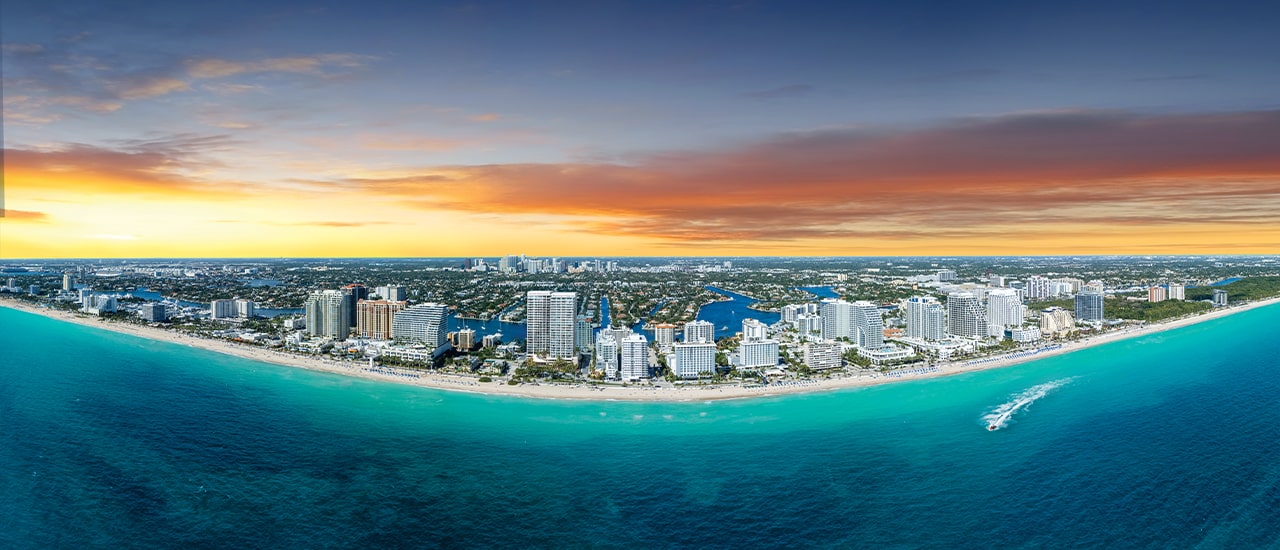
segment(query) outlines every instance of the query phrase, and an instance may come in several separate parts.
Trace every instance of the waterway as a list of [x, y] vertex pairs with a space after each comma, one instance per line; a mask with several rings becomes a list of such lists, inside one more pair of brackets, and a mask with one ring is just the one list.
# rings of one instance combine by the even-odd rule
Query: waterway
[[803, 287], [797, 287], [798, 290], [801, 290], [811, 294], [819, 298], [839, 298], [839, 294], [833, 290], [833, 286], [807, 286]]
[[767, 324], [772, 324], [780, 321], [780, 313], [754, 310], [749, 307], [758, 301], [747, 296], [711, 286], [706, 286], [709, 290], [731, 298], [731, 300], [714, 302], [700, 307], [696, 319], [710, 322], [715, 325], [715, 335], [717, 339], [731, 336], [741, 331], [743, 320], [750, 318], [759, 320]]

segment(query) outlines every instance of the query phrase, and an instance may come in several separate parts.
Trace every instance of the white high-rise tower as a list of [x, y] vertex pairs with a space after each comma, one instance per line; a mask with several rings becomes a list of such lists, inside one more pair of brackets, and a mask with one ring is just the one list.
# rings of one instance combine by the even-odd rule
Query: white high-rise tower
[[988, 334], [988, 329], [984, 311], [980, 302], [973, 293], [965, 292], [957, 292], [949, 295], [947, 301], [947, 317], [948, 333], [965, 338], [985, 338]]
[[570, 358], [575, 356], [575, 337], [577, 302], [577, 293], [573, 292], [528, 291], [526, 299], [527, 350], [531, 353], [544, 354], [549, 357]]

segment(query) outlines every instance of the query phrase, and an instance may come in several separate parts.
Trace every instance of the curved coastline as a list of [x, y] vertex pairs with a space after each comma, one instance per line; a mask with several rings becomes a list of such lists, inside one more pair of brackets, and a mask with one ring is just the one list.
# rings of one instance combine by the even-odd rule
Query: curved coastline
[[370, 368], [364, 362], [340, 361], [300, 355], [222, 340], [201, 338], [159, 328], [115, 322], [107, 322], [82, 314], [38, 307], [11, 299], [0, 299], [0, 306], [58, 320], [148, 339], [192, 347], [266, 363], [379, 381], [397, 383], [450, 391], [530, 398], [608, 401], [675, 402], [690, 402], [772, 396], [834, 390], [932, 378], [1006, 367], [1123, 340], [1179, 328], [1249, 310], [1280, 303], [1280, 296], [1210, 311], [1206, 313], [1163, 323], [1149, 324], [1064, 343], [1058, 348], [1034, 354], [1025, 353], [984, 358], [980, 364], [970, 365], [967, 360], [940, 364], [926, 372], [888, 376], [867, 374], [849, 375], [834, 378], [784, 382], [767, 386], [718, 385], [671, 388], [604, 386], [585, 384], [523, 384], [512, 386], [501, 383], [479, 383], [479, 378], [382, 366]]

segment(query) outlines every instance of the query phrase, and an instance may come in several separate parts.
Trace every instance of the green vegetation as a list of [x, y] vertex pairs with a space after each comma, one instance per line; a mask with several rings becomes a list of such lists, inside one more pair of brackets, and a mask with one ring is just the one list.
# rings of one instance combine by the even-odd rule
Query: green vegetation
[[1250, 301], [1273, 297], [1280, 294], [1280, 276], [1263, 276], [1261, 277], [1249, 277], [1226, 285], [1206, 287], [1188, 288], [1185, 293], [1187, 300], [1211, 300], [1215, 289], [1227, 290], [1229, 301]]
[[1152, 322], [1164, 320], [1204, 311], [1212, 308], [1212, 305], [1205, 302], [1195, 301], [1168, 300], [1160, 302], [1135, 301], [1124, 299], [1107, 299], [1104, 304], [1105, 315], [1109, 318], [1135, 320]]
[[[1187, 289], [1187, 301], [1169, 300], [1153, 303], [1142, 300], [1131, 300], [1124, 298], [1109, 298], [1105, 300], [1104, 305], [1105, 314], [1107, 318], [1155, 322], [1200, 312], [1211, 309], [1211, 305], [1192, 298], [1192, 289]], [[1062, 299], [1060, 300], [1036, 301], [1028, 304], [1028, 310], [1038, 310], [1053, 306], [1074, 311], [1074, 299]]]
[[511, 380], [528, 381], [541, 378], [556, 379], [566, 379], [577, 378], [579, 371], [575, 363], [562, 359], [558, 359], [549, 363], [540, 363], [528, 360], [521, 366], [513, 371]]
[[844, 352], [842, 356], [845, 362], [864, 368], [870, 368], [873, 364], [871, 359], [858, 354], [856, 349], [851, 349]]

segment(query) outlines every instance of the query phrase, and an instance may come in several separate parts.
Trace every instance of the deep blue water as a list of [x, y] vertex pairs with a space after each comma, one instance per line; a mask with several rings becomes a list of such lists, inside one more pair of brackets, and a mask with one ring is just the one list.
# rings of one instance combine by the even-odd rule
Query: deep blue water
[[[0, 548], [558, 547], [797, 547], [1008, 548], [1015, 547], [1204, 548], [1273, 548], [1280, 539], [1280, 358], [1280, 308], [1272, 307], [1000, 370], [818, 394], [705, 403], [574, 402], [488, 397], [393, 385], [279, 367], [77, 326], [0, 307]], [[1017, 414], [1003, 431], [986, 432], [983, 416], [1028, 388], [1064, 378], [1070, 381]]]
[[805, 286], [803, 287], [796, 287], [799, 289], [814, 295], [819, 298], [840, 298], [839, 294], [833, 290], [832, 286]]
[[456, 331], [463, 327], [471, 328], [477, 331], [477, 339], [489, 334], [502, 333], [503, 341], [509, 343], [517, 339], [524, 340], [527, 333], [525, 325], [521, 323], [511, 323], [500, 321], [497, 316], [487, 321], [483, 321], [471, 319], [460, 319], [452, 315], [448, 318], [447, 325], [448, 331]]
[[732, 300], [716, 302], [702, 306], [699, 310], [696, 319], [712, 322], [716, 328], [715, 335], [717, 339], [730, 336], [742, 330], [742, 321], [750, 317], [772, 325], [780, 320], [780, 313], [752, 310], [749, 306], [757, 302], [747, 296], [715, 287], [708, 286], [707, 288], [717, 293], [730, 297]]

